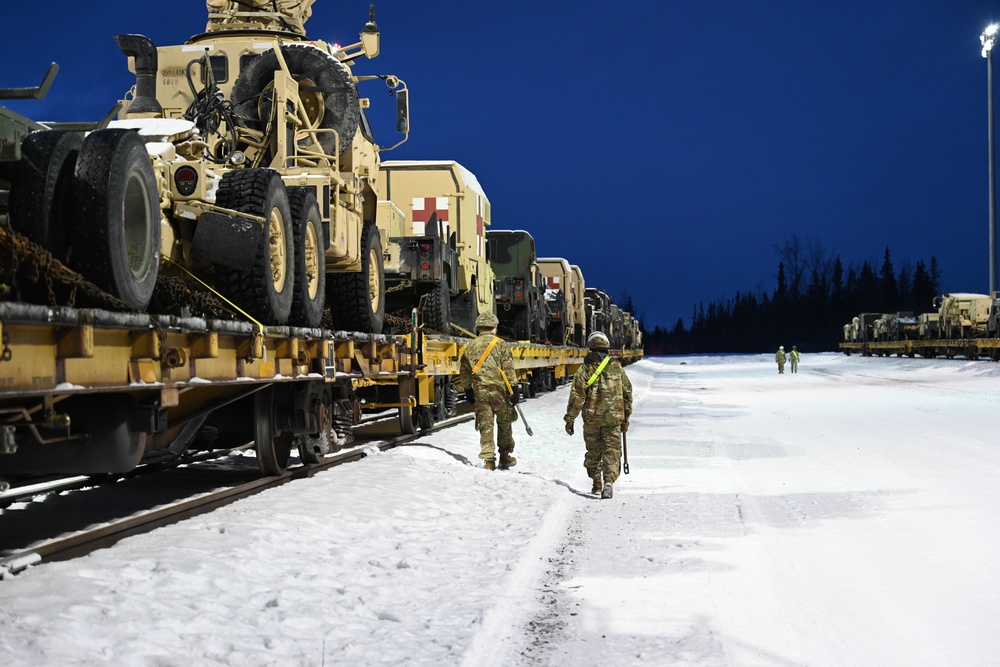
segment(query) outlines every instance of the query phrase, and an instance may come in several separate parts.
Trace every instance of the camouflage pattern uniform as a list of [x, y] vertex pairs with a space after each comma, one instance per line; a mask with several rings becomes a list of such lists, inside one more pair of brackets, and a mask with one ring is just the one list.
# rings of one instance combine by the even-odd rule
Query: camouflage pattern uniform
[[779, 374], [783, 374], [786, 360], [786, 357], [783, 346], [780, 346], [778, 351], [776, 353], [775, 359], [778, 366], [778, 370]]
[[799, 354], [795, 345], [789, 354], [790, 366], [791, 373], [797, 373], [797, 370], [799, 358]]
[[608, 339], [603, 334], [594, 333], [587, 342], [591, 350], [574, 376], [565, 417], [567, 434], [573, 435], [573, 423], [578, 414], [583, 413], [583, 433], [586, 446], [584, 466], [594, 483], [592, 493], [602, 493], [602, 497], [611, 497], [611, 485], [620, 477], [621, 433], [627, 431], [632, 410], [632, 386], [624, 370], [617, 359], [612, 358], [588, 388], [587, 383], [597, 370], [603, 360], [609, 356]]
[[[479, 334], [466, 348], [460, 361], [460, 375], [456, 385], [461, 392], [471, 387], [474, 395], [476, 429], [480, 435], [481, 450], [479, 457], [483, 459], [487, 468], [492, 468], [495, 464], [494, 437], [494, 418], [497, 426], [496, 448], [499, 452], [501, 469], [512, 466], [516, 461], [511, 455], [515, 446], [512, 433], [512, 424], [518, 417], [509, 400], [510, 393], [504, 380], [504, 373], [513, 388], [517, 382], [509, 345], [494, 334], [498, 319], [490, 313], [479, 315], [476, 322]], [[477, 372], [473, 374], [473, 368], [495, 338], [496, 343]]]

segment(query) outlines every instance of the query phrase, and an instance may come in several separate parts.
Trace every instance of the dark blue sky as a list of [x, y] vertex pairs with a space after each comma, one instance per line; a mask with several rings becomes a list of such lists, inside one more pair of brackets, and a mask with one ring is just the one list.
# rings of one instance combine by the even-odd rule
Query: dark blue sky
[[[531, 230], [542, 256], [563, 256], [582, 267], [588, 283], [619, 297], [628, 291], [649, 326], [690, 319], [693, 306], [759, 287], [772, 291], [779, 257], [774, 248], [795, 235], [841, 257], [845, 265], [870, 260], [880, 266], [887, 244], [896, 265], [937, 256], [946, 292], [988, 290], [987, 61], [980, 56], [979, 34], [1000, 16], [998, 0], [839, 0], [835, 2], [772, 1], [498, 2], [383, 0], [375, 2], [383, 53], [356, 68], [356, 73], [393, 73], [411, 87], [412, 138], [385, 159], [456, 159], [476, 174], [491, 200], [494, 227]], [[206, 10], [202, 0], [4, 3], [4, 28], [16, 24], [18, 33], [0, 43], [6, 85], [33, 86], [53, 59], [62, 69], [47, 100], [11, 105], [39, 120], [97, 120], [135, 81], [111, 36], [119, 32], [143, 33], [162, 45], [181, 42], [204, 29]], [[316, 0], [308, 35], [344, 44], [355, 41], [369, 14], [366, 0]], [[392, 103], [379, 83], [361, 87], [375, 108]], [[390, 124], [375, 119], [379, 141], [394, 144]]]

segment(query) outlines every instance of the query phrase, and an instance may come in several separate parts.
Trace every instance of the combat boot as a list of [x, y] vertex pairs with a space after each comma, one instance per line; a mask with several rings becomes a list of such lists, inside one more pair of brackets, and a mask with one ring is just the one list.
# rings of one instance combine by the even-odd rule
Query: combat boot
[[605, 484], [601, 493], [601, 499], [608, 499], [612, 498], [613, 494], [613, 488], [612, 483]]
[[507, 453], [500, 454], [499, 467], [502, 471], [515, 466], [517, 462], [517, 459], [511, 455]]
[[600, 475], [593, 477], [593, 484], [591, 493], [596, 494], [601, 494], [603, 487]]
[[489, 470], [495, 470], [496, 466], [494, 459], [486, 459], [484, 462], [484, 469]]

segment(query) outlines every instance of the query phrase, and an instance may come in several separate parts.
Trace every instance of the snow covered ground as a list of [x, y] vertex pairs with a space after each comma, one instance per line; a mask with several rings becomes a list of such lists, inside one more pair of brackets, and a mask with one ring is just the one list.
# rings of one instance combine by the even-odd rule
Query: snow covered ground
[[620, 479], [612, 501], [593, 498], [582, 464], [583, 443], [561, 429], [567, 389], [524, 403], [535, 437], [516, 424], [518, 467], [508, 472], [478, 469], [477, 442], [471, 423], [420, 439], [419, 443], [300, 481], [74, 561], [40, 565], [0, 583], [0, 665], [405, 665], [852, 665], [994, 665], [1000, 663], [1000, 518], [1000, 452], [994, 432], [1000, 365], [989, 362], [865, 359], [804, 354], [798, 375], [778, 375], [771, 356], [653, 358], [628, 368], [637, 396], [628, 449], [631, 474]]

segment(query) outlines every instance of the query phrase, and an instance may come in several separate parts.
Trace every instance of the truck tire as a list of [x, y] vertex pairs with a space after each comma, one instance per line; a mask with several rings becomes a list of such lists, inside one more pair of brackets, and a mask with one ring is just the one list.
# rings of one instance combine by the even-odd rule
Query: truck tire
[[293, 231], [293, 238], [295, 258], [294, 287], [291, 313], [288, 321], [290, 325], [314, 328], [320, 327], [325, 306], [326, 278], [325, 252], [327, 245], [322, 226], [322, 219], [314, 190], [307, 187], [288, 187], [288, 192]]
[[70, 266], [78, 271], [87, 279], [140, 312], [146, 308], [152, 296], [159, 270], [161, 236], [159, 198], [153, 167], [143, 141], [135, 131], [124, 129], [105, 129], [91, 132], [82, 143], [75, 169], [75, 203], [77, 210], [70, 236], [71, 251]]
[[450, 294], [446, 276], [442, 275], [437, 283], [430, 288], [422, 299], [424, 322], [427, 328], [447, 335], [451, 334]]
[[[335, 136], [329, 132], [319, 133], [319, 140], [325, 152], [330, 155], [342, 154], [350, 146], [359, 126], [361, 115], [359, 95], [351, 74], [339, 60], [309, 44], [286, 44], [281, 47], [283, 57], [294, 79], [299, 83], [300, 96], [311, 121], [317, 128], [337, 131]], [[243, 67], [235, 83], [231, 97], [237, 118], [243, 118], [250, 128], [263, 131], [271, 116], [274, 73], [279, 67], [275, 51], [271, 49], [257, 56]], [[336, 147], [338, 135], [340, 143], [339, 154]]]
[[50, 130], [35, 132], [25, 137], [21, 144], [21, 158], [10, 176], [10, 227], [49, 251], [55, 259], [65, 263], [67, 244], [67, 223], [70, 219], [73, 204], [74, 172], [82, 140], [77, 133]]
[[369, 333], [381, 333], [385, 315], [385, 283], [381, 242], [378, 231], [374, 223], [365, 221], [361, 239], [362, 267], [360, 272], [328, 274], [326, 292], [335, 328], [339, 329]]
[[532, 336], [532, 332], [535, 323], [532, 312], [529, 306], [515, 306], [517, 310], [514, 317], [514, 322], [513, 337], [519, 341], [530, 341]]
[[221, 181], [217, 193], [217, 206], [263, 218], [266, 222], [250, 272], [217, 265], [215, 271], [224, 294], [252, 316], [269, 325], [285, 325], [291, 312], [294, 288], [295, 254], [292, 219], [287, 191], [278, 173], [269, 169], [244, 169], [226, 172]]

